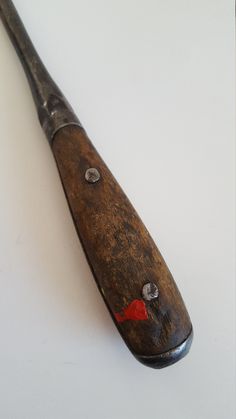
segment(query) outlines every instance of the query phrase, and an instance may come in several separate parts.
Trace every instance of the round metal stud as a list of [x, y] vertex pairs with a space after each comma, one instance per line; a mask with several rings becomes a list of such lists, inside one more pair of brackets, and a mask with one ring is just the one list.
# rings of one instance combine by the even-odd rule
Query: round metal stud
[[87, 182], [91, 183], [95, 183], [100, 180], [100, 175], [99, 171], [95, 168], [90, 168], [86, 170], [85, 174], [85, 178]]
[[144, 284], [144, 285], [142, 289], [142, 294], [143, 298], [147, 301], [150, 301], [154, 299], [158, 298], [159, 292], [158, 287], [152, 282], [151, 282]]

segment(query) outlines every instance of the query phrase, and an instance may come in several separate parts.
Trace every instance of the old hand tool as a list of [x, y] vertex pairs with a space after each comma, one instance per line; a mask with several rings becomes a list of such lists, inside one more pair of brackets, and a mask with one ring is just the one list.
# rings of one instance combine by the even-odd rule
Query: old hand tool
[[99, 289], [115, 323], [124, 340], [136, 358], [145, 365], [156, 368], [160, 368], [170, 365], [182, 358], [189, 350], [192, 339], [192, 326], [183, 301], [175, 283], [161, 255], [145, 227], [126, 196], [95, 149], [69, 104], [43, 65], [23, 25], [11, 0], [0, 0], [0, 15], [22, 63], [29, 82], [36, 106], [40, 123], [47, 137], [54, 155], [64, 190], [77, 232]]

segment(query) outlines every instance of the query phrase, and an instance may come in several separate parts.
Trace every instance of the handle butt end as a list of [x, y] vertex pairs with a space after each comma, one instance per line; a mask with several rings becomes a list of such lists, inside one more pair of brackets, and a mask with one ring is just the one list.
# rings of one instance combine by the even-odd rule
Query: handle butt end
[[136, 359], [144, 365], [155, 369], [161, 369], [171, 365], [175, 363], [187, 355], [190, 349], [192, 343], [193, 337], [193, 329], [191, 329], [191, 331], [187, 338], [179, 345], [174, 348], [169, 350], [169, 351], [156, 355], [146, 356], [139, 355], [135, 355]]

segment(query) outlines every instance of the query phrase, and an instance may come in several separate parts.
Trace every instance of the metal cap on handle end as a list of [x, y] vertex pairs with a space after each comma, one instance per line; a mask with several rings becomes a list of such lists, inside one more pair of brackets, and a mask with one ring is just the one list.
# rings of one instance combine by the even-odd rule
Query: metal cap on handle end
[[166, 352], [157, 355], [149, 356], [135, 355], [135, 358], [143, 364], [143, 365], [148, 366], [155, 369], [161, 369], [171, 365], [177, 362], [183, 358], [187, 355], [190, 349], [192, 343], [193, 337], [193, 330], [192, 328], [191, 332], [187, 338], [181, 344], [170, 350]]

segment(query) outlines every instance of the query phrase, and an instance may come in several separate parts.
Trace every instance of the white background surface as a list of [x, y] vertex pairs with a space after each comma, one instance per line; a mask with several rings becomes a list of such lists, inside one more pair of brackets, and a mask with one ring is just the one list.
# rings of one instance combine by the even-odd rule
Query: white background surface
[[234, 415], [234, 286], [234, 191], [233, 28], [234, 2], [222, 0], [145, 0], [54, 0], [46, 1], [15, 0], [16, 5], [35, 44], [50, 72], [70, 101], [95, 145], [134, 204], [163, 254], [178, 284], [190, 313], [195, 331], [193, 346], [188, 356], [176, 365], [160, 371], [146, 368], [137, 362], [127, 350], [111, 320], [93, 280], [72, 223], [52, 155], [38, 121], [23, 70], [2, 26], [0, 24], [0, 197], [0, 419], [139, 419], [143, 418], [178, 419], [232, 419]]

